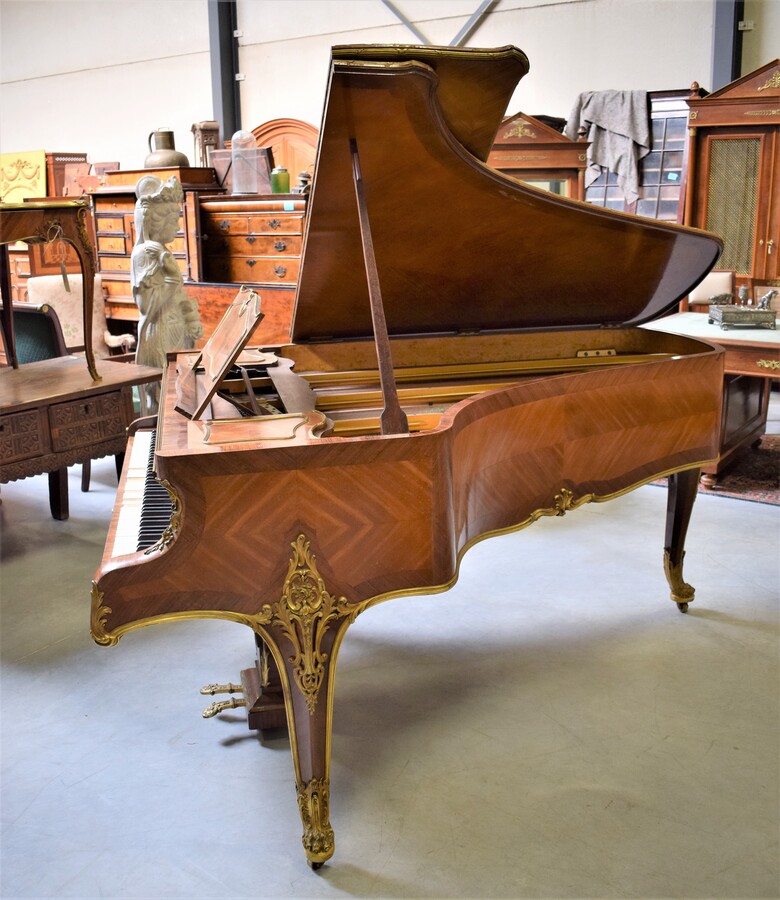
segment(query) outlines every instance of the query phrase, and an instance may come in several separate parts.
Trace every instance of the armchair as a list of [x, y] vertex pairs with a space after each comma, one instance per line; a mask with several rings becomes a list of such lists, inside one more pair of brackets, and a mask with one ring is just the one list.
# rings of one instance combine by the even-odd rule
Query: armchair
[[735, 293], [735, 270], [712, 270], [702, 281], [699, 285], [690, 292], [687, 299], [688, 308], [694, 311], [706, 311], [713, 298], [726, 294], [730, 294], [733, 300]]
[[[47, 304], [53, 307], [59, 319], [68, 351], [77, 352], [84, 349], [83, 318], [83, 291], [82, 274], [68, 274], [69, 291], [66, 287], [63, 278], [58, 275], [32, 276], [27, 281], [28, 302], [35, 305]], [[106, 358], [114, 352], [126, 353], [133, 349], [136, 341], [133, 334], [113, 335], [108, 331], [101, 274], [97, 274], [95, 279], [93, 309], [92, 342], [95, 358]]]
[[[68, 355], [61, 326], [55, 311], [51, 306], [20, 303], [14, 304], [12, 309], [17, 358], [20, 365]], [[64, 519], [68, 518], [68, 477], [67, 468], [62, 468], [48, 473], [50, 510], [54, 519]]]

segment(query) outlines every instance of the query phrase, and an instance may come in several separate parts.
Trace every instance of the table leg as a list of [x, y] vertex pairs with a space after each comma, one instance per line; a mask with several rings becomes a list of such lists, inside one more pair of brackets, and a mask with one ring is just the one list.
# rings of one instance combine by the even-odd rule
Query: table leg
[[67, 467], [48, 472], [50, 508], [52, 517], [58, 520], [67, 520], [69, 516], [68, 473]]
[[13, 324], [13, 315], [10, 270], [7, 245], [1, 245], [0, 250], [0, 291], [2, 295], [2, 317], [0, 321], [5, 349], [7, 363], [14, 368], [18, 368], [18, 360], [16, 354]]
[[83, 291], [83, 321], [85, 354], [88, 370], [94, 381], [100, 381], [101, 377], [97, 373], [92, 343], [92, 327], [94, 296], [94, 282], [96, 271], [95, 258], [86, 228], [86, 208], [79, 208], [74, 217], [62, 217], [62, 239], [73, 247], [79, 258], [82, 271]]

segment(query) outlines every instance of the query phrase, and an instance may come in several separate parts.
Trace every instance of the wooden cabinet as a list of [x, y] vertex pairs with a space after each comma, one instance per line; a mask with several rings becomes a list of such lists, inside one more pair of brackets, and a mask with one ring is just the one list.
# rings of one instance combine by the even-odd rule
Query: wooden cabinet
[[735, 269], [737, 285], [747, 285], [753, 297], [755, 287], [780, 284], [780, 267], [778, 261], [780, 238], [780, 67], [780, 60], [776, 60], [703, 98], [690, 99], [689, 138], [692, 171], [689, 178], [686, 223], [715, 232], [724, 239], [724, 250], [717, 268]]
[[[167, 167], [158, 169], [123, 170], [106, 173], [107, 185], [91, 194], [98, 264], [106, 296], [106, 317], [114, 320], [137, 321], [139, 316], [137, 308], [133, 300], [130, 281], [130, 259], [136, 236], [134, 219], [136, 198], [135, 187], [138, 180], [145, 175], [155, 175], [163, 181], [172, 176], [179, 178], [186, 198], [189, 194], [216, 189], [214, 169]], [[184, 208], [183, 204], [177, 236], [167, 247], [172, 252], [185, 279], [192, 278]]]
[[519, 113], [502, 121], [487, 161], [490, 166], [524, 183], [548, 190], [558, 195], [580, 200], [584, 199], [584, 173], [586, 165], [587, 141], [573, 141], [554, 128], [539, 119], [523, 113]]
[[585, 198], [590, 204], [671, 222], [682, 222], [684, 217], [685, 188], [688, 169], [688, 146], [686, 128], [689, 114], [688, 101], [692, 95], [701, 96], [706, 94], [695, 85], [692, 89], [668, 91], [655, 91], [648, 94], [651, 130], [651, 150], [639, 163], [640, 197], [635, 203], [627, 203], [615, 173], [604, 173], [587, 189]]
[[682, 312], [644, 324], [644, 328], [684, 335], [719, 345], [725, 349], [722, 416], [717, 461], [702, 468], [704, 484], [715, 485], [720, 474], [748, 447], [756, 443], [766, 431], [769, 398], [772, 382], [780, 378], [780, 331], [764, 328], [735, 328], [725, 331], [708, 321], [708, 315], [695, 312]]
[[198, 301], [205, 339], [211, 333], [241, 284], [251, 285], [261, 294], [264, 316], [254, 340], [267, 344], [284, 343], [289, 340], [295, 290], [299, 274], [306, 201], [302, 195], [262, 195], [252, 196], [191, 194], [186, 201], [191, 281], [198, 284], [185, 284], [185, 290]]
[[[0, 370], [0, 484], [35, 475], [56, 472], [70, 465], [124, 452], [127, 439], [127, 426], [134, 420], [133, 386], [159, 381], [160, 370], [130, 363], [101, 360], [99, 367], [100, 380], [94, 381], [80, 357], [64, 356]], [[52, 511], [56, 518], [68, 518], [67, 492], [57, 497], [51, 493]]]
[[27, 298], [26, 281], [30, 276], [30, 259], [28, 254], [27, 245], [21, 244], [10, 245], [7, 251], [9, 267], [11, 296], [12, 302], [24, 302]]
[[90, 166], [88, 162], [86, 153], [68, 152], [46, 152], [47, 196], [64, 196], [69, 168], [88, 174]]
[[258, 147], [267, 147], [272, 150], [274, 165], [286, 167], [290, 174], [290, 184], [295, 186], [301, 173], [306, 172], [311, 175], [315, 160], [318, 137], [318, 129], [312, 125], [303, 121], [289, 118], [281, 118], [266, 122], [252, 130]]
[[203, 199], [200, 204], [202, 266], [201, 281], [245, 283], [297, 284], [299, 270], [305, 200], [279, 195], [280, 199], [259, 198], [252, 201], [231, 199]]

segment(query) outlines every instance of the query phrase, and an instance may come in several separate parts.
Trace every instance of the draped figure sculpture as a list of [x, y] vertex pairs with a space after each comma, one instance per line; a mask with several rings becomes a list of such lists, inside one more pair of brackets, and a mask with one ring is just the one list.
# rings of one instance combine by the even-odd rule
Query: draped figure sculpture
[[[136, 240], [131, 256], [131, 278], [132, 296], [140, 312], [136, 357], [137, 364], [165, 368], [167, 351], [192, 348], [203, 333], [196, 301], [192, 300], [183, 289], [183, 278], [175, 258], [165, 245], [173, 240], [177, 234], [183, 190], [175, 176], [164, 182], [152, 175], [141, 177], [136, 186], [135, 226]], [[140, 388], [142, 413], [156, 413], [159, 403], [159, 384]]]

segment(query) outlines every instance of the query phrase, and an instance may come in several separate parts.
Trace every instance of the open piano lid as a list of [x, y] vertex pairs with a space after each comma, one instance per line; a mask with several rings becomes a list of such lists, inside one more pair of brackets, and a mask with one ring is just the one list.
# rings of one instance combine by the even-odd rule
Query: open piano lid
[[514, 47], [485, 50], [390, 45], [335, 47], [310, 198], [292, 333], [293, 342], [372, 337], [372, 321], [350, 155], [350, 139], [356, 140], [388, 333], [402, 335], [524, 329], [547, 330], [640, 324], [669, 311], [712, 267], [722, 249], [718, 237], [692, 229], [601, 209], [528, 187], [493, 170], [484, 163], [516, 83], [529, 69], [525, 56]]

